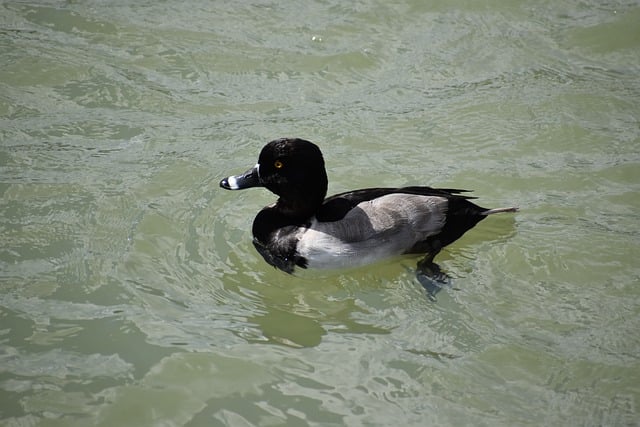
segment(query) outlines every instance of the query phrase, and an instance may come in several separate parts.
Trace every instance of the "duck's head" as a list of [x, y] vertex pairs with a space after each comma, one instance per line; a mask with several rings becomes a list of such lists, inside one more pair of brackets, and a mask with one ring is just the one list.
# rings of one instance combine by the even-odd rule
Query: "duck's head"
[[326, 194], [328, 183], [322, 153], [316, 145], [306, 140], [295, 138], [282, 138], [271, 141], [263, 147], [256, 165], [242, 174], [228, 177], [221, 180], [220, 186], [225, 189], [236, 190], [254, 187], [265, 187], [279, 196], [278, 208], [285, 212], [297, 215], [309, 215], [309, 210], [312, 214], [322, 203]]

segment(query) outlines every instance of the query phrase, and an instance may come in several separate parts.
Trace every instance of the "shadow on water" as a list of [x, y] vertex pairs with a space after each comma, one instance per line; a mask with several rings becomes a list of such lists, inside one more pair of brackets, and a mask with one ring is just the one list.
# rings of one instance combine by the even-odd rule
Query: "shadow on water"
[[[303, 309], [296, 303], [292, 301], [283, 301], [275, 303], [265, 296], [265, 303], [262, 308], [262, 312], [247, 318], [247, 323], [256, 326], [259, 330], [260, 336], [243, 336], [249, 343], [266, 343], [282, 345], [298, 348], [318, 346], [329, 332], [357, 334], [389, 334], [391, 330], [352, 319], [353, 313], [367, 311], [357, 306], [351, 297], [341, 301], [329, 298], [331, 306], [330, 310]], [[325, 299], [324, 304], [328, 304]]]

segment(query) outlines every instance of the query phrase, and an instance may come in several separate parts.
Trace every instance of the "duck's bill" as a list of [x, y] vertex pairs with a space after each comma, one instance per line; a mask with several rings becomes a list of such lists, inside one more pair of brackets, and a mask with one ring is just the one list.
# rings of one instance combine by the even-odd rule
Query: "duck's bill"
[[259, 165], [256, 164], [255, 166], [248, 170], [244, 173], [240, 175], [230, 176], [221, 180], [220, 182], [220, 186], [225, 189], [232, 190], [236, 190], [248, 188], [253, 187], [258, 187], [262, 186], [259, 176]]

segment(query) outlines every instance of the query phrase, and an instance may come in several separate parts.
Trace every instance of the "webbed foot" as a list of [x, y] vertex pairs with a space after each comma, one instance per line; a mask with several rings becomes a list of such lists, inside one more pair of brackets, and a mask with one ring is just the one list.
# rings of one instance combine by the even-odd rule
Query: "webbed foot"
[[437, 264], [433, 262], [434, 255], [427, 255], [426, 257], [417, 263], [416, 278], [427, 292], [427, 295], [430, 300], [435, 301], [436, 299], [436, 294], [444, 287], [451, 285], [451, 278], [444, 272], [440, 268]]

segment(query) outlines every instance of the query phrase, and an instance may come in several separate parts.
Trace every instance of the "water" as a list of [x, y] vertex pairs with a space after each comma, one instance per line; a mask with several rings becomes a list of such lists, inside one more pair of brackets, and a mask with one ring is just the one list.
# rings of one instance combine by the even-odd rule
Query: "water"
[[[1, 2], [0, 11], [0, 424], [9, 426], [280, 425], [599, 425], [640, 425], [640, 227], [640, 3], [617, 1], [430, 1], [216, 2], [160, 2]], [[522, 212], [488, 219], [436, 258], [454, 281], [431, 302], [414, 277], [414, 257], [334, 275], [290, 277], [267, 266], [251, 246], [250, 225], [256, 212], [275, 198], [266, 191], [225, 192], [216, 186], [220, 178], [252, 166], [263, 143], [280, 136], [300, 136], [318, 143], [324, 151], [330, 178], [329, 193], [369, 186], [428, 185], [474, 189], [485, 207], [518, 204]]]

